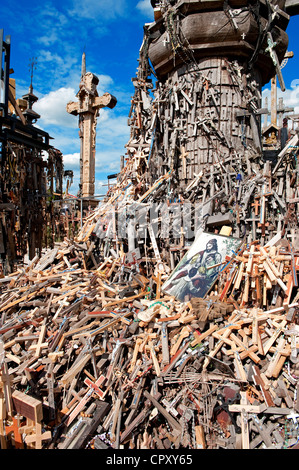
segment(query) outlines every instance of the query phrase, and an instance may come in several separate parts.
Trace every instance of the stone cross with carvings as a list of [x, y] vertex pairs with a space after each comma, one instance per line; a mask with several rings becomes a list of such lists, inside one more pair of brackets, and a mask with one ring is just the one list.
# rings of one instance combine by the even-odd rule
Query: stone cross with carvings
[[97, 87], [99, 80], [97, 76], [90, 72], [85, 73], [85, 70], [82, 69], [82, 75], [79, 87], [79, 91], [76, 96], [78, 97], [78, 102], [69, 102], [67, 105], [67, 112], [79, 117], [79, 134], [81, 143], [80, 158], [80, 195], [85, 198], [94, 196], [95, 170], [96, 136], [96, 127], [100, 109], [106, 107], [111, 109], [115, 107], [117, 101], [115, 97], [108, 93], [104, 93], [103, 96], [98, 97]]

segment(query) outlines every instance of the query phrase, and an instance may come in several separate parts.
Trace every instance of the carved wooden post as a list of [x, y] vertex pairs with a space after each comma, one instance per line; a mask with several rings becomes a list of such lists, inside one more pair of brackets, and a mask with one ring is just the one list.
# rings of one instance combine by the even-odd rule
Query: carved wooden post
[[69, 102], [67, 105], [67, 112], [79, 117], [79, 133], [81, 141], [80, 168], [80, 192], [82, 197], [92, 197], [94, 194], [95, 172], [96, 134], [96, 127], [100, 109], [106, 107], [111, 109], [115, 107], [117, 101], [115, 97], [108, 93], [104, 93], [101, 97], [98, 96], [97, 87], [99, 81], [98, 77], [90, 72], [83, 73], [79, 87], [79, 91], [77, 94], [78, 102]]

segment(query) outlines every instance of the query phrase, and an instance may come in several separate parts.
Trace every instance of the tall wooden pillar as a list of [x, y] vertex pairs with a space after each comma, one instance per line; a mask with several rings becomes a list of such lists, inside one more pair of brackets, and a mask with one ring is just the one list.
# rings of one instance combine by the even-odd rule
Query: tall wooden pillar
[[81, 196], [84, 198], [93, 197], [95, 184], [95, 165], [96, 143], [96, 134], [97, 118], [99, 115], [99, 110], [104, 107], [114, 108], [117, 102], [116, 98], [108, 93], [106, 93], [101, 97], [98, 96], [97, 87], [99, 80], [93, 73], [83, 73], [79, 87], [80, 89], [77, 94], [78, 102], [71, 102], [67, 104], [67, 112], [74, 115], [79, 116], [80, 155], [80, 178]]
[[[275, 57], [282, 61], [287, 48], [288, 39], [285, 29], [288, 23], [288, 16], [281, 9], [275, 21], [269, 21], [268, 10], [262, 2], [258, 2], [260, 9], [257, 17], [247, 0], [240, 0], [235, 8], [224, 1], [214, 2], [188, 1], [183, 0], [171, 2], [164, 0], [156, 8], [155, 22], [145, 26], [145, 39], [142, 50], [149, 58], [158, 79], [157, 99], [152, 102], [157, 113], [155, 139], [150, 161], [152, 174], [158, 177], [173, 166], [177, 168], [177, 175], [182, 186], [186, 186], [194, 179], [194, 175], [198, 174], [208, 166], [231, 161], [236, 162], [245, 155], [262, 156], [261, 133], [261, 87], [275, 76], [277, 68]], [[262, 27], [273, 36], [273, 42], [269, 45], [266, 35], [261, 35]], [[182, 156], [182, 147], [186, 153]], [[156, 13], [160, 8], [160, 16]]]

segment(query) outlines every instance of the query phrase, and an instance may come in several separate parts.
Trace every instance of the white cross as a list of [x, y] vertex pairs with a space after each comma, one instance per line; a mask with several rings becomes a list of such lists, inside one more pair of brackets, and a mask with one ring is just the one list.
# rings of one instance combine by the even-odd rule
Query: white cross
[[169, 45], [170, 40], [169, 39], [169, 35], [168, 32], [164, 40], [163, 39], [163, 44], [165, 48], [168, 43]]

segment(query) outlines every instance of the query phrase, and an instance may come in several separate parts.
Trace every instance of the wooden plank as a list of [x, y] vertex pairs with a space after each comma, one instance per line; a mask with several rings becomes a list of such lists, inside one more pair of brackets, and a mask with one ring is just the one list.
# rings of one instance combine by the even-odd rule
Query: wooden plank
[[193, 334], [194, 334], [194, 340], [190, 342], [191, 347], [195, 347], [198, 343], [199, 344], [205, 339], [213, 333], [218, 329], [218, 326], [216, 324], [211, 327], [205, 332], [203, 333], [199, 333], [195, 330]]
[[42, 402], [41, 401], [22, 392], [15, 390], [12, 394], [12, 398], [14, 406], [16, 412], [25, 417], [37, 423], [41, 423], [43, 416]]

